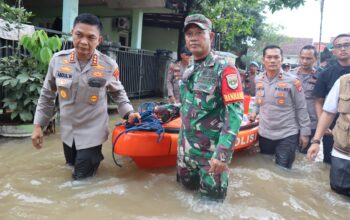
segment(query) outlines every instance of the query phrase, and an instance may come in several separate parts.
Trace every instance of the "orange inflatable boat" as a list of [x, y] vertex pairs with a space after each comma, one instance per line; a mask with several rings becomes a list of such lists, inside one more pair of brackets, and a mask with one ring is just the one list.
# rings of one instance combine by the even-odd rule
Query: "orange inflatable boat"
[[[131, 157], [136, 164], [140, 168], [146, 169], [173, 166], [176, 166], [178, 132], [179, 132], [181, 121], [180, 117], [175, 119], [162, 125], [164, 129], [164, 133], [160, 143], [157, 142], [159, 137], [156, 132], [144, 131], [132, 131], [127, 133], [123, 133], [126, 129], [123, 124], [116, 125], [112, 136], [113, 152], [112, 150], [113, 158], [115, 154]], [[250, 122], [246, 120], [242, 122], [240, 130], [235, 143], [235, 151], [247, 148], [257, 143], [258, 121]], [[245, 114], [248, 113], [248, 108], [250, 101], [250, 97], [245, 97]]]

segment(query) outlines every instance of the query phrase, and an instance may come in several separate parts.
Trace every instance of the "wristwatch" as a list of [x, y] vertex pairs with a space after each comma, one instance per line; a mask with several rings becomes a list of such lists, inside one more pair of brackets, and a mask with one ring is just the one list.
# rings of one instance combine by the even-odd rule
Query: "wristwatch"
[[312, 144], [320, 144], [321, 143], [320, 140], [312, 138], [310, 142]]

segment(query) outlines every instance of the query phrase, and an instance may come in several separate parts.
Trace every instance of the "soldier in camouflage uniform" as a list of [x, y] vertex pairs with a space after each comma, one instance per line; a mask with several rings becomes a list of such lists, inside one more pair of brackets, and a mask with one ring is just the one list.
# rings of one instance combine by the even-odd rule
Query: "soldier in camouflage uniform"
[[132, 123], [136, 118], [141, 119], [139, 114], [133, 112], [133, 108], [129, 101], [123, 86], [119, 80], [119, 69], [115, 61], [105, 55], [101, 54], [96, 48], [102, 40], [101, 32], [102, 30], [102, 25], [98, 18], [91, 14], [81, 14], [75, 19], [72, 34], [74, 49], [61, 51], [55, 54], [50, 62], [49, 67], [40, 96], [34, 119], [34, 128], [32, 136], [32, 140], [33, 146], [40, 150], [43, 146], [43, 135], [42, 128], [48, 124], [53, 112], [55, 99], [57, 93], [59, 98], [61, 137], [63, 144], [64, 153], [67, 164], [74, 166], [73, 179], [81, 179], [95, 175], [100, 162], [103, 158], [101, 150], [103, 142], [107, 141], [108, 133], [107, 92], [111, 95], [118, 105], [119, 114]]
[[188, 51], [186, 47], [183, 47], [180, 54], [181, 60], [177, 62], [170, 65], [169, 70], [167, 74], [167, 88], [169, 100], [170, 103], [180, 103], [180, 95], [179, 86], [182, 75], [184, 71], [189, 63], [189, 59], [192, 54], [190, 51]]
[[243, 114], [243, 94], [240, 77], [235, 67], [229, 63], [225, 57], [216, 55], [211, 49], [211, 42], [214, 36], [211, 31], [212, 25], [211, 21], [201, 14], [194, 14], [186, 17], [184, 26], [185, 32], [186, 46], [192, 53], [193, 60], [184, 72], [180, 87], [181, 101], [182, 105], [180, 110], [180, 114], [182, 121], [178, 143], [177, 178], [186, 188], [193, 190], [199, 190], [202, 196], [211, 199], [223, 201], [226, 196], [228, 184], [228, 166], [232, 157], [235, 140], [239, 130]]

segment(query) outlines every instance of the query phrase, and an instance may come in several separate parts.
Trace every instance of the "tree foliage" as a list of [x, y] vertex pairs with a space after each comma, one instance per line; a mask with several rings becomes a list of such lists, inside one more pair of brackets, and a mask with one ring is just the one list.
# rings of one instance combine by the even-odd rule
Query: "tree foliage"
[[252, 42], [256, 42], [264, 36], [264, 31], [268, 30], [271, 31], [265, 23], [265, 14], [269, 9], [272, 13], [285, 8], [294, 9], [304, 4], [306, 0], [200, 0], [196, 1], [192, 1], [190, 7], [190, 13], [200, 13], [206, 15], [213, 23], [214, 32], [219, 32], [221, 37], [220, 41], [220, 45], [216, 45], [217, 49], [233, 52], [239, 56], [247, 53], [248, 46]]
[[241, 61], [245, 64], [249, 64], [251, 61], [255, 61], [259, 62], [261, 60], [264, 47], [270, 44], [280, 45], [287, 42], [291, 41], [292, 39], [286, 36], [278, 34], [278, 31], [282, 29], [282, 27], [280, 26], [273, 25], [269, 24], [271, 25], [265, 25], [263, 29], [263, 33], [259, 40], [253, 40], [253, 41], [249, 47], [246, 54], [245, 54], [241, 57]]
[[[61, 39], [56, 36], [49, 38], [46, 32], [42, 30], [37, 30], [30, 36], [23, 36], [19, 43], [17, 43], [17, 47], [9, 46], [8, 48], [12, 50], [13, 54], [9, 56], [0, 58], [0, 86], [5, 89], [6, 96], [0, 101], [4, 103], [5, 112], [10, 112], [12, 121], [31, 122], [33, 118], [33, 114], [35, 110], [40, 92], [50, 59], [51, 59], [53, 52], [60, 50], [62, 44]], [[4, 13], [2, 16], [6, 15], [6, 20], [8, 23], [5, 28], [14, 26], [18, 32], [23, 27], [21, 22], [27, 22], [32, 13], [27, 11], [19, 5], [18, 7], [6, 5], [4, 2], [1, 6]], [[30, 55], [25, 54], [21, 48], [21, 46], [28, 51]]]

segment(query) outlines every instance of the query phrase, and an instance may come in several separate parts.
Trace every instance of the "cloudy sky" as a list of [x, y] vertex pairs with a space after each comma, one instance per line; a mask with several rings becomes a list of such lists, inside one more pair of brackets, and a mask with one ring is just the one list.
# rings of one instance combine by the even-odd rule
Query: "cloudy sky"
[[[320, 24], [320, 4], [319, 0], [306, 0], [305, 5], [295, 10], [286, 10], [280, 11], [267, 15], [269, 23], [273, 23], [282, 25], [286, 28], [280, 32], [291, 37], [306, 37], [313, 38], [315, 42], [319, 40]], [[350, 33], [350, 0], [324, 0], [323, 28], [322, 37], [322, 42], [329, 42], [329, 39], [341, 33]]]

